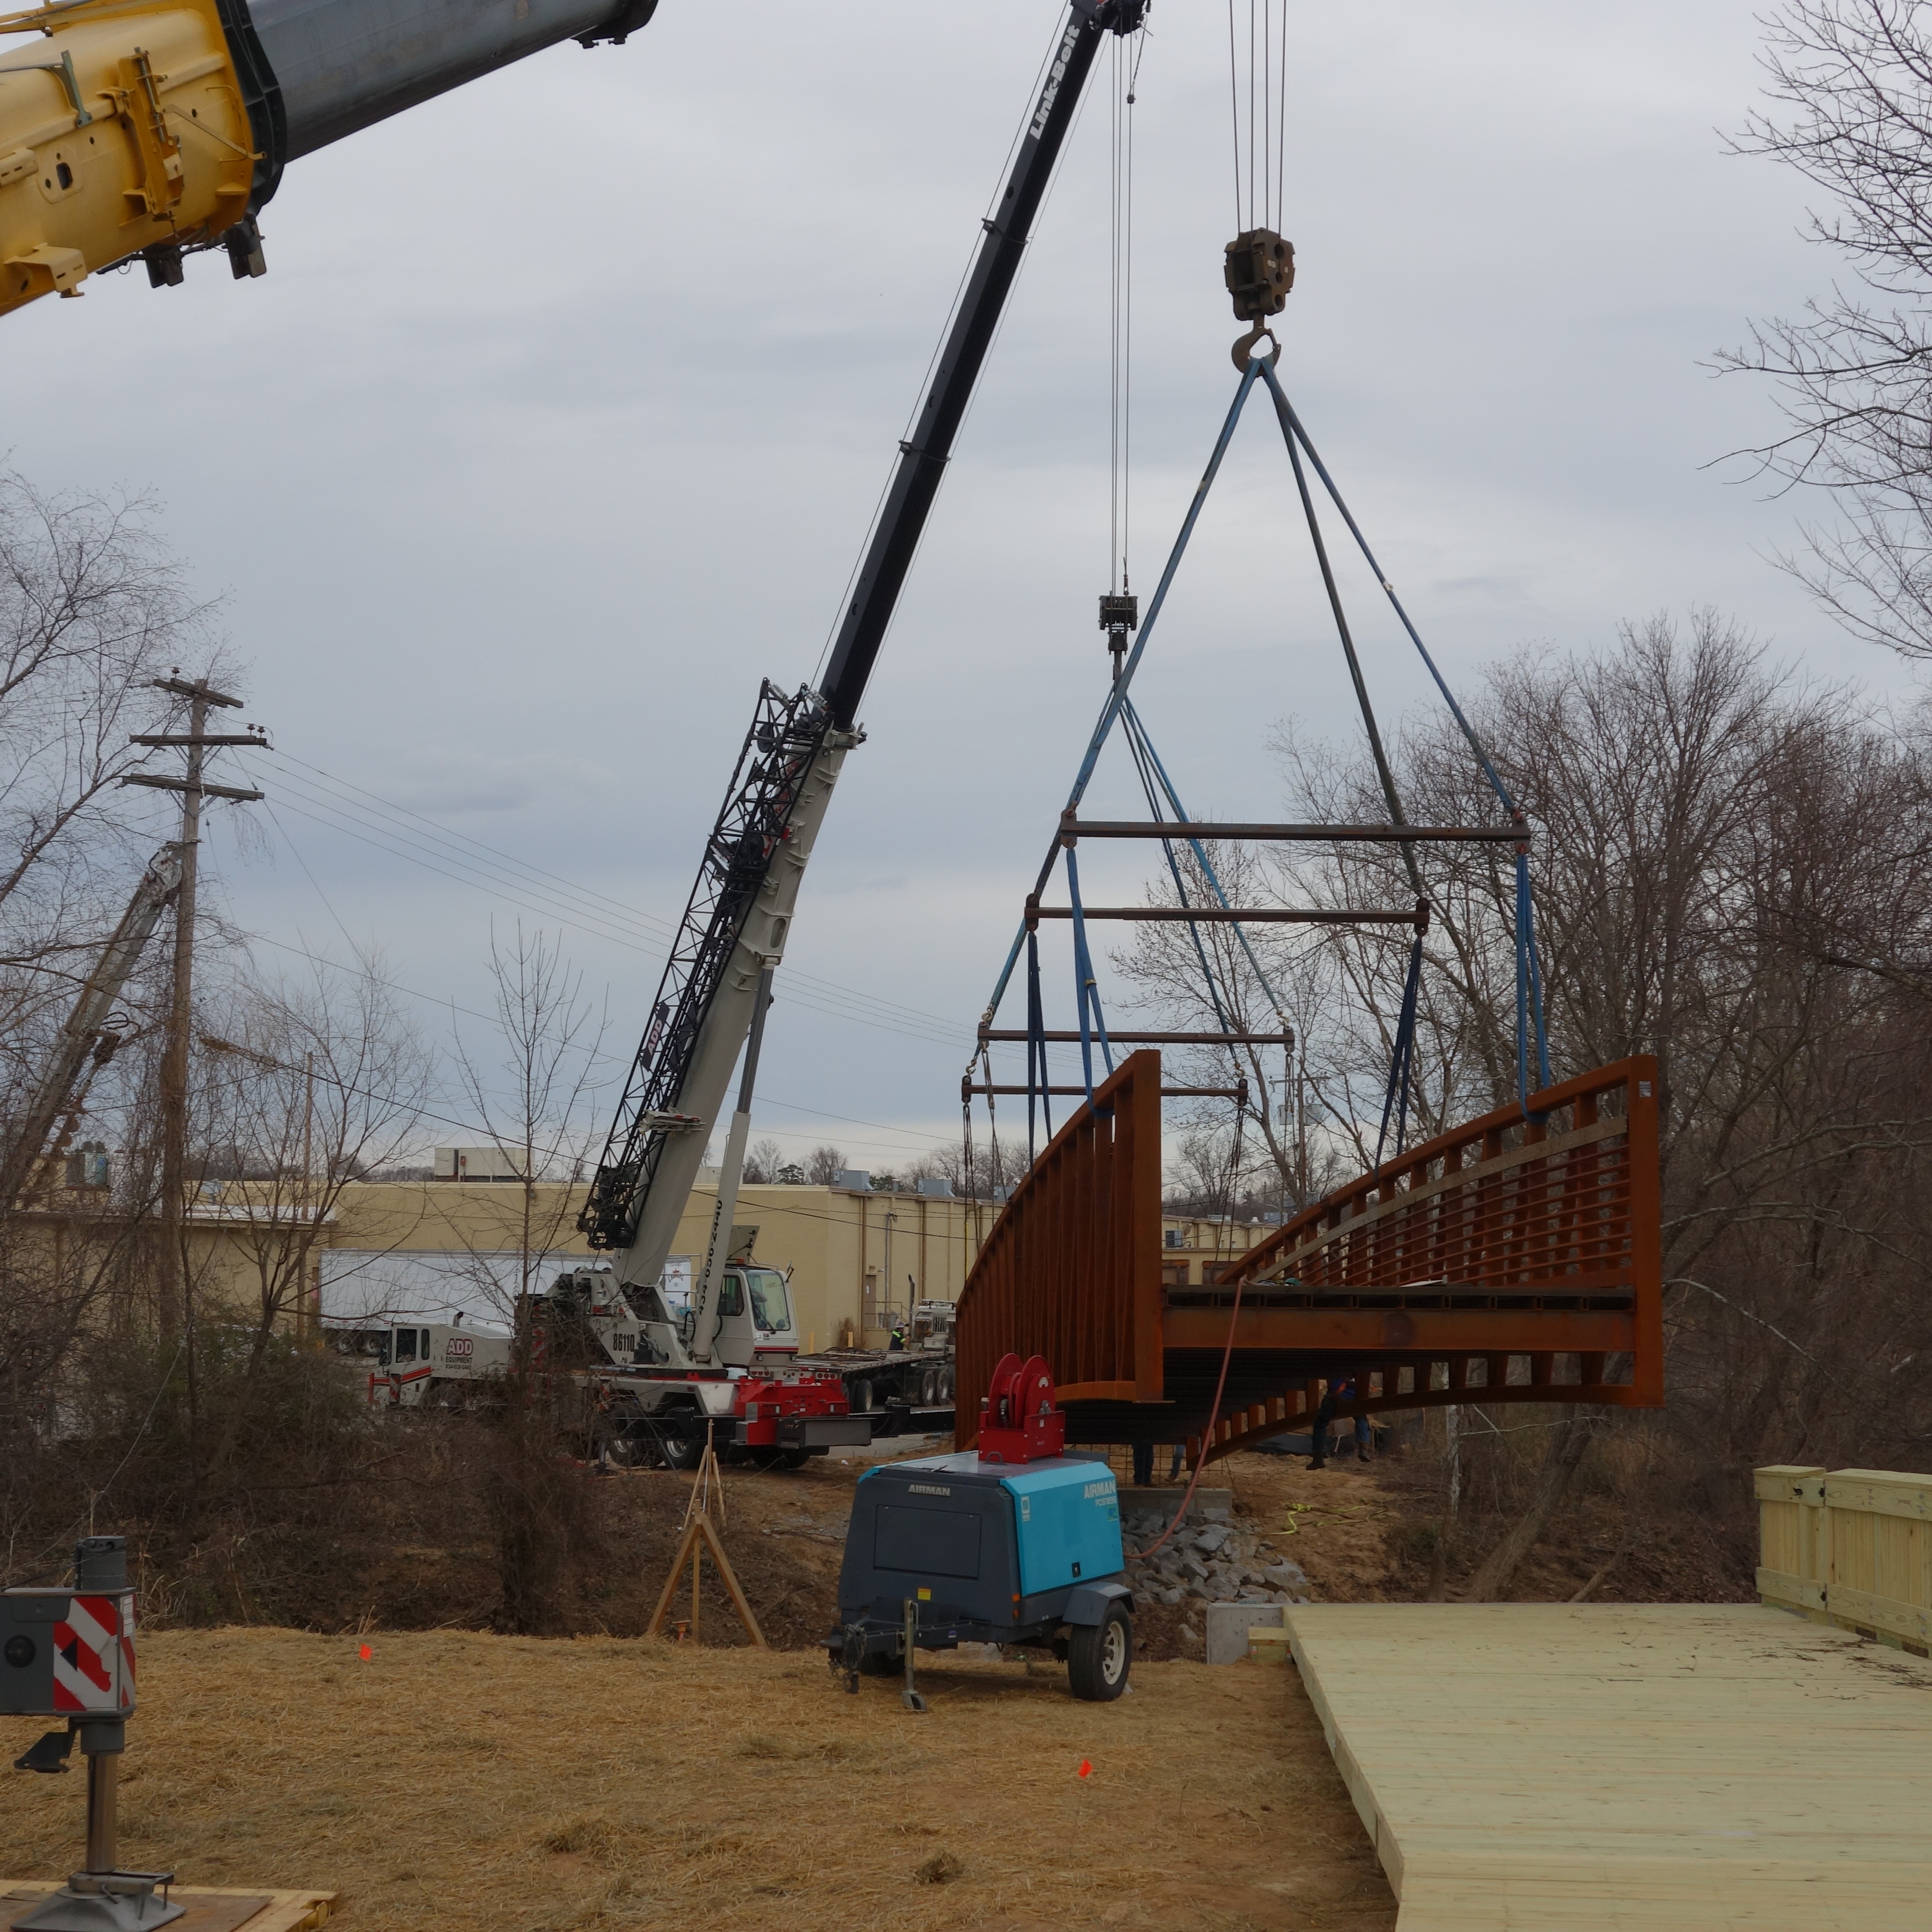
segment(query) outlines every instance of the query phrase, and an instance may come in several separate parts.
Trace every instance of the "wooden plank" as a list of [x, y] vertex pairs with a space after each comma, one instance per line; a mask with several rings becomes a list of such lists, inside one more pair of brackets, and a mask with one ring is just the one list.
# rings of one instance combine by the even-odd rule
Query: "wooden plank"
[[1908, 1602], [1835, 1583], [1829, 1588], [1824, 1605], [1837, 1620], [1894, 1635], [1922, 1646], [1932, 1647], [1932, 1612]]
[[[328, 1922], [338, 1894], [332, 1892], [175, 1886], [170, 1893], [171, 1902], [186, 1906], [185, 1916], [173, 1922], [178, 1932], [314, 1932]], [[31, 1904], [60, 1888], [62, 1880], [0, 1880], [0, 1904]]]
[[1402, 1905], [1397, 1932], [1917, 1932], [1927, 1923], [1932, 1871], [1923, 1826], [1932, 1786], [1932, 1664], [1875, 1652], [1847, 1633], [1754, 1606], [1323, 1605], [1286, 1608], [1292, 1650], [1348, 1790]]
[[1826, 1608], [1825, 1586], [1790, 1573], [1762, 1567], [1757, 1570], [1756, 1586], [1762, 1600], [1793, 1607], [1821, 1610]]
[[1834, 1511], [1856, 1511], [1932, 1521], [1932, 1480], [1923, 1475], [1854, 1469], [1832, 1472], [1824, 1478], [1823, 1499], [1826, 1506]]
[[1754, 1471], [1754, 1493], [1759, 1501], [1795, 1502], [1801, 1499], [1806, 1479], [1822, 1479], [1827, 1473], [1824, 1468], [1801, 1466], [1765, 1466]]

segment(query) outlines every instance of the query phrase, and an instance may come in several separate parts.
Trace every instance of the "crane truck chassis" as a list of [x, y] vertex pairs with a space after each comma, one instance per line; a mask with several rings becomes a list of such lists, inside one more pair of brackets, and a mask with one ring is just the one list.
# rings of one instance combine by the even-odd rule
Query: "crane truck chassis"
[[704, 1368], [681, 1359], [690, 1311], [680, 1311], [668, 1334], [639, 1318], [606, 1265], [568, 1270], [546, 1292], [524, 1298], [514, 1333], [452, 1323], [408, 1322], [386, 1324], [366, 1386], [372, 1408], [468, 1408], [491, 1400], [509, 1375], [523, 1372], [542, 1384], [562, 1432], [601, 1459], [626, 1465], [689, 1467], [709, 1437], [728, 1460], [793, 1468], [836, 1447], [862, 1446], [880, 1437], [950, 1430], [953, 1382], [950, 1304], [926, 1304], [915, 1315], [912, 1347], [901, 1351], [844, 1350], [801, 1359], [784, 1275], [743, 1258], [725, 1269], [720, 1300], [719, 1366]]

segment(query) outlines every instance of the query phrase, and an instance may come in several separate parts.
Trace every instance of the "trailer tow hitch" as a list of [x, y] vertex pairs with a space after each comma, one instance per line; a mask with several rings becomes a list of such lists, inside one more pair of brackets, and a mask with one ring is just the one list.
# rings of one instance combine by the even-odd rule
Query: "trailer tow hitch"
[[840, 1650], [828, 1658], [834, 1672], [842, 1671], [846, 1678], [844, 1688], [848, 1694], [856, 1695], [859, 1690], [860, 1662], [864, 1653], [865, 1635], [862, 1627], [856, 1623], [844, 1625], [843, 1642]]

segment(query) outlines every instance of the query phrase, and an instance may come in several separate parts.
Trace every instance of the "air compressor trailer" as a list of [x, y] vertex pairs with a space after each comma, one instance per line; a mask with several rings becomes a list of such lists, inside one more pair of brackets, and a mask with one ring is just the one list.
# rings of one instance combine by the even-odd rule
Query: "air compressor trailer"
[[1065, 1416], [1054, 1407], [1052, 1378], [1043, 1360], [1007, 1356], [996, 1369], [982, 1414], [977, 1450], [891, 1463], [867, 1471], [856, 1489], [838, 1588], [840, 1627], [824, 1640], [831, 1663], [855, 1691], [859, 1676], [904, 1673], [908, 1706], [923, 1708], [913, 1684], [915, 1652], [956, 1648], [963, 1642], [1047, 1648], [1066, 1661], [1073, 1694], [1095, 1702], [1117, 1699], [1126, 1688], [1132, 1659], [1133, 1595], [1126, 1578], [1116, 1479], [1102, 1458], [1064, 1454]]

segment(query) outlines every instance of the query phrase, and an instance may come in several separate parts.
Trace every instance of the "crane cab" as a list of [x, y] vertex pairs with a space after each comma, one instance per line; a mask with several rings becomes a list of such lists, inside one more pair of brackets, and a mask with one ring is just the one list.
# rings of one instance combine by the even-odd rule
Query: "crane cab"
[[[692, 1368], [696, 1316], [693, 1307], [667, 1295], [661, 1286], [647, 1291], [625, 1290], [608, 1264], [578, 1267], [560, 1276], [549, 1292], [543, 1314], [556, 1341], [563, 1330], [579, 1333], [586, 1342], [579, 1366]], [[723, 1271], [719, 1287], [718, 1330], [708, 1369], [776, 1371], [788, 1367], [800, 1350], [786, 1274], [780, 1270], [735, 1261]]]
[[[719, 1324], [716, 1346], [717, 1360], [727, 1367], [782, 1368], [788, 1366], [800, 1352], [786, 1276], [776, 1269], [747, 1264], [728, 1266], [723, 1274], [719, 1293]], [[694, 1311], [687, 1308], [680, 1312], [681, 1339], [688, 1346], [694, 1323]]]

